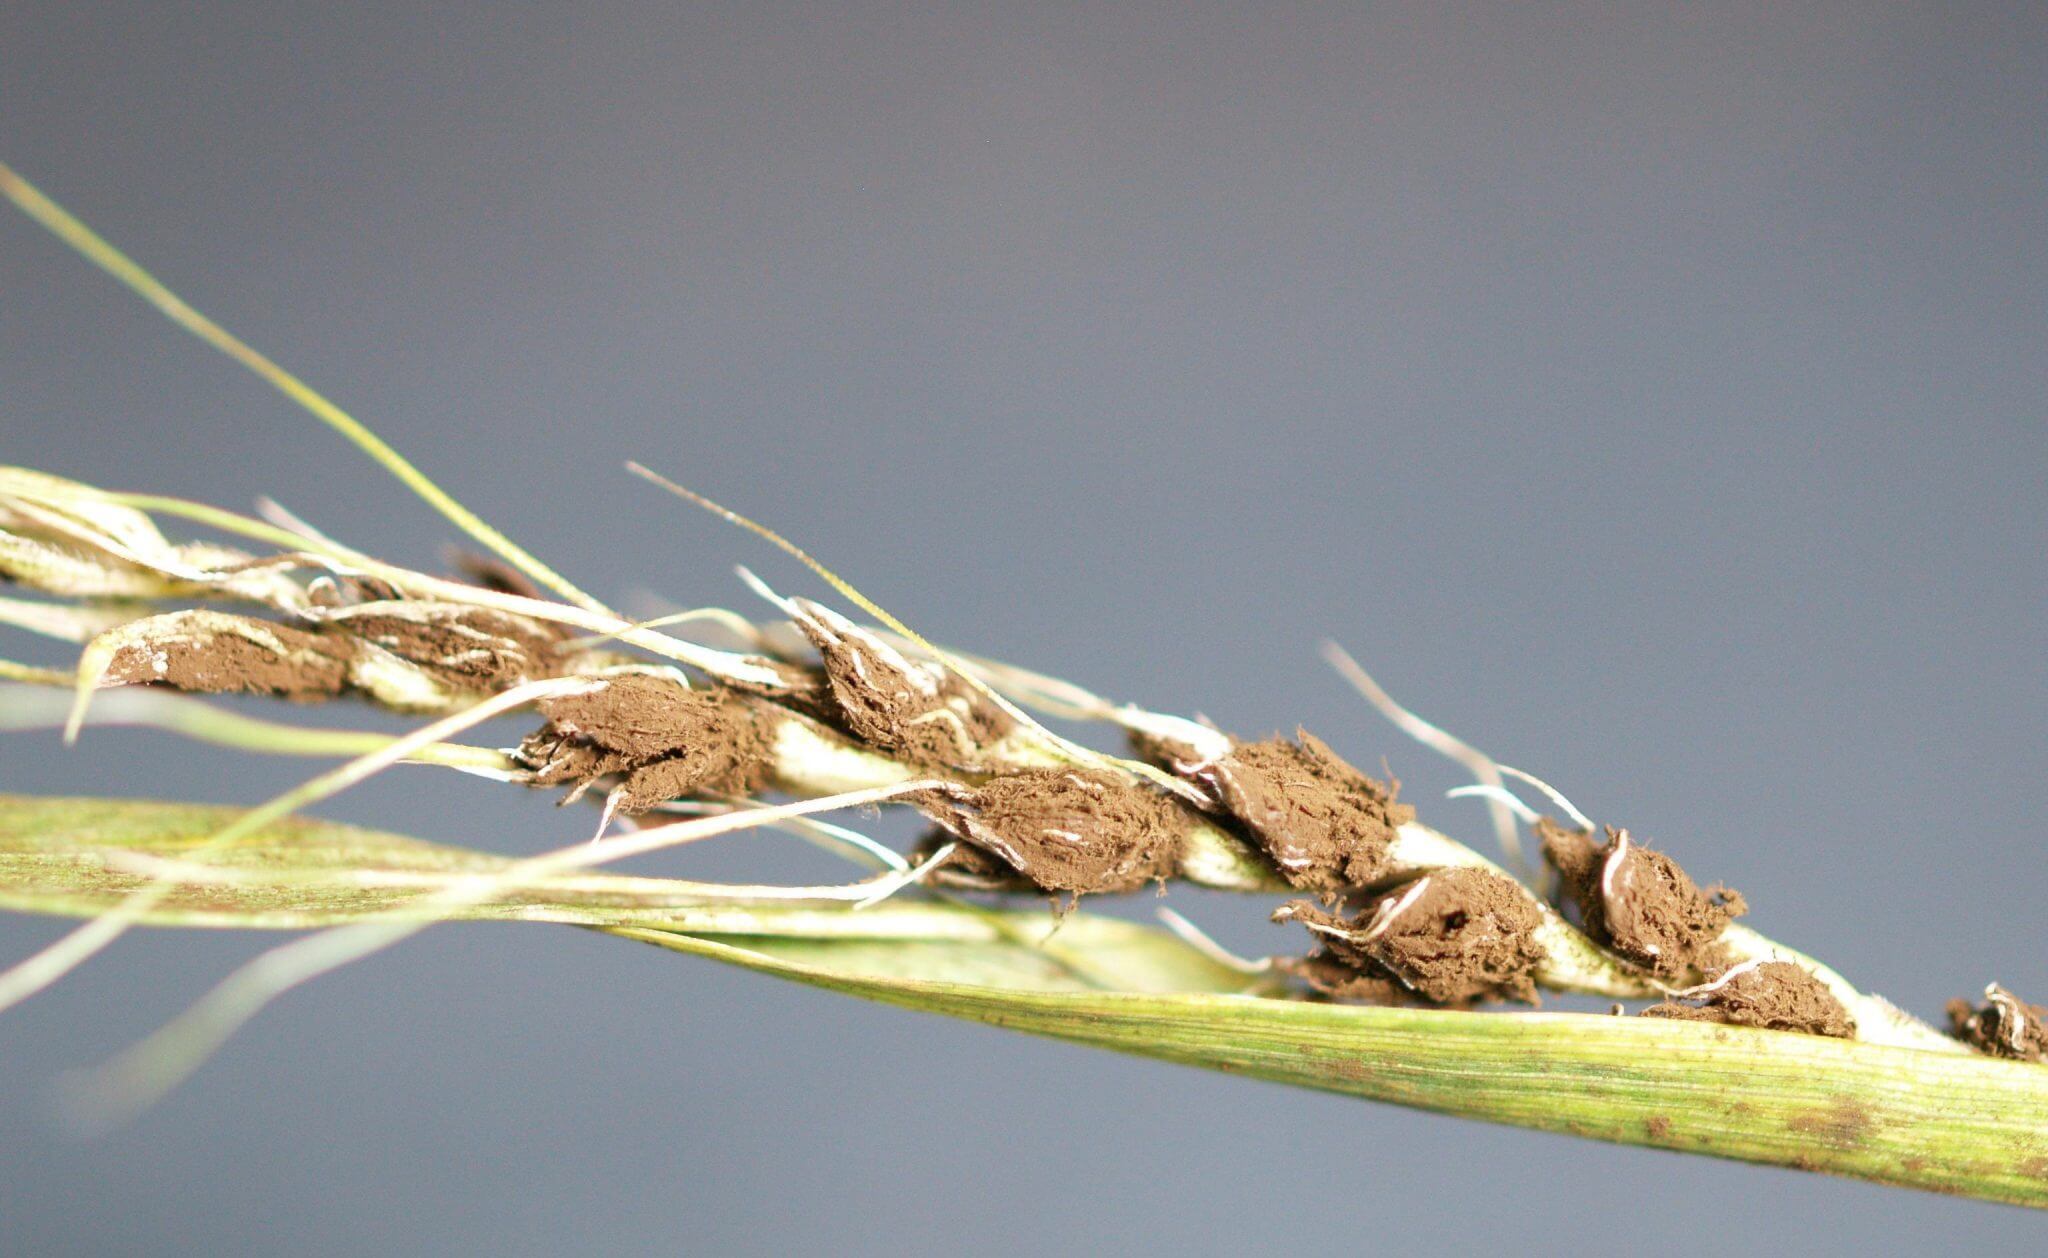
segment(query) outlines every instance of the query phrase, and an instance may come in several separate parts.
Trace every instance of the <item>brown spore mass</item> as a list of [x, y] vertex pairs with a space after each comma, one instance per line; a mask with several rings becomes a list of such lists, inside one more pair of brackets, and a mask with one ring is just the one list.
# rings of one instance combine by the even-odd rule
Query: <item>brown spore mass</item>
[[1126, 892], [1177, 873], [1191, 818], [1170, 797], [1106, 770], [1075, 768], [1032, 768], [1001, 773], [961, 796], [946, 795], [918, 801], [942, 827], [1043, 890], [1078, 894]]
[[1699, 1021], [1805, 1033], [1840, 1038], [1855, 1038], [1855, 1024], [1847, 1009], [1819, 979], [1793, 962], [1771, 961], [1740, 972], [1709, 990], [1697, 989], [1643, 1010], [1643, 1016]]
[[948, 674], [937, 681], [937, 695], [924, 695], [905, 689], [883, 690], [864, 686], [827, 667], [828, 681], [839, 715], [848, 730], [864, 742], [913, 762], [940, 765], [974, 765], [984, 760], [983, 750], [1009, 732], [1014, 724], [1011, 718], [956, 676]]
[[1747, 910], [1740, 894], [1719, 885], [1702, 890], [1671, 857], [1632, 840], [1626, 831], [1608, 827], [1606, 844], [1596, 844], [1586, 831], [1569, 829], [1546, 817], [1536, 824], [1546, 859], [1560, 874], [1563, 895], [1575, 905], [1587, 934], [1630, 962], [1662, 978], [1683, 975], [1704, 960], [1731, 920]]
[[558, 675], [562, 670], [566, 632], [562, 627], [493, 609], [459, 604], [397, 601], [365, 604], [338, 614], [329, 622], [335, 629], [375, 645], [411, 663], [454, 691], [487, 694], [527, 681]]
[[1369, 885], [1383, 877], [1397, 828], [1414, 819], [1414, 809], [1396, 802], [1398, 783], [1377, 781], [1353, 767], [1303, 728], [1292, 741], [1278, 735], [1259, 742], [1241, 743], [1227, 756], [1193, 774], [1256, 841], [1292, 886], [1328, 892]]
[[978, 891], [1027, 892], [1039, 889], [1034, 883], [997, 856], [971, 842], [959, 840], [959, 836], [944, 826], [933, 825], [921, 839], [911, 854], [912, 864], [921, 865], [932, 858], [947, 843], [955, 843], [954, 851], [932, 871], [929, 881], [934, 885]]
[[548, 723], [521, 744], [518, 758], [532, 768], [531, 781], [540, 786], [570, 785], [581, 789], [603, 777], [621, 777], [618, 811], [634, 816], [669, 800], [693, 796], [734, 797], [757, 794], [772, 777], [772, 721], [758, 707], [730, 691], [717, 687], [693, 688], [658, 674], [626, 673], [604, 678], [593, 691], [545, 699], [538, 705]]
[[1962, 999], [1952, 1000], [1947, 1006], [1952, 1032], [1957, 1038], [1984, 1053], [2009, 1059], [2048, 1064], [2048, 1007], [2026, 1003], [1996, 984], [1987, 989], [1987, 1002], [1980, 1007]]
[[[1309, 926], [1321, 942], [1320, 956], [1366, 978], [1390, 978], [1426, 1001], [1457, 1006], [1487, 999], [1537, 1000], [1534, 973], [1546, 956], [1535, 936], [1542, 917], [1518, 883], [1502, 875], [1474, 868], [1443, 869], [1410, 881], [1366, 902], [1359, 914], [1346, 918], [1303, 900], [1290, 903], [1276, 913], [1276, 920], [1294, 920]], [[1303, 975], [1328, 992], [1334, 989], [1312, 972]]]
[[251, 631], [283, 648], [282, 653], [255, 637], [231, 630], [190, 633], [174, 630], [119, 647], [111, 661], [104, 678], [113, 684], [154, 684], [196, 693], [244, 693], [279, 697], [303, 703], [340, 695], [348, 683], [350, 647], [329, 637], [269, 621], [250, 622]]
[[960, 676], [934, 661], [909, 659], [867, 631], [800, 599], [797, 626], [819, 651], [834, 720], [860, 741], [913, 763], [968, 768], [986, 761], [985, 749], [1013, 729], [1014, 720]]

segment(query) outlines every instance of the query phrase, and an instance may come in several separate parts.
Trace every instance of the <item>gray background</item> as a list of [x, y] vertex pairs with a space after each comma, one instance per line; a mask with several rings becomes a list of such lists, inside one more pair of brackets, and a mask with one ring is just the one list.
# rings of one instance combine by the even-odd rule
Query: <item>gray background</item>
[[[1314, 658], [1317, 636], [1339, 635], [1416, 707], [1749, 892], [1756, 922], [1924, 1013], [1995, 976], [2042, 999], [2044, 659], [2048, 44], [2038, 6], [1302, 7], [463, 5], [98, 4], [0, 8], [0, 153], [210, 311], [363, 416], [470, 504], [607, 597], [741, 603], [732, 561], [812, 589], [761, 544], [625, 478], [619, 461], [638, 456], [801, 537], [928, 633], [1252, 734], [1303, 721], [1369, 765], [1385, 755], [1432, 820], [1480, 840], [1481, 810], [1439, 796], [1457, 778], [1375, 719]], [[132, 1130], [80, 1145], [50, 1123], [50, 1082], [152, 1028], [269, 938], [141, 934], [0, 1022], [0, 1247], [14, 1253], [730, 1251], [1031, 1252], [1058, 1246], [1180, 1252], [1431, 1244], [1478, 1250], [1719, 1253], [1730, 1233], [1821, 1253], [2039, 1242], [2038, 1220], [2001, 1208], [1481, 1126], [1141, 1062], [869, 1006], [562, 929], [445, 928], [288, 997]], [[391, 559], [434, 564], [447, 531], [339, 441], [15, 218], [0, 217], [0, 457], [99, 482], [245, 505], [260, 491]], [[4, 743], [0, 788], [257, 801], [305, 773], [139, 734], [96, 732], [72, 755], [39, 736]], [[538, 851], [586, 824], [530, 795], [414, 770], [321, 811], [449, 839]], [[829, 870], [767, 837], [659, 865], [708, 875]], [[1190, 898], [1189, 910], [1248, 948], [1278, 942], [1250, 904]], [[6, 958], [55, 937], [52, 922], [0, 921]]]

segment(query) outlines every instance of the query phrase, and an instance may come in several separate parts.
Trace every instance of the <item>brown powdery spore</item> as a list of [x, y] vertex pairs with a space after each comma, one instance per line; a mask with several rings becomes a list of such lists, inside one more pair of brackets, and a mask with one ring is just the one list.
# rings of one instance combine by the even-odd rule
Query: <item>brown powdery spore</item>
[[[1033, 768], [1002, 773], [971, 789], [919, 798], [916, 802], [946, 831], [990, 856], [1042, 890], [1077, 894], [1126, 892], [1177, 874], [1191, 818], [1177, 803], [1158, 791], [1108, 771], [1077, 768]], [[979, 865], [984, 878], [998, 872], [983, 862], [969, 861], [964, 870]]]
[[958, 835], [944, 826], [934, 825], [922, 837], [911, 854], [911, 864], [922, 866], [935, 857], [940, 849], [949, 843], [954, 844], [954, 851], [930, 872], [927, 882], [931, 885], [963, 890], [998, 892], [1028, 892], [1039, 889], [1033, 882], [996, 855], [970, 842], [960, 840]]
[[538, 705], [547, 723], [522, 743], [517, 757], [531, 768], [530, 782], [540, 786], [571, 785], [577, 794], [601, 778], [618, 776], [617, 808], [632, 816], [674, 799], [689, 797], [737, 797], [758, 794], [772, 779], [772, 717], [748, 700], [722, 687], [692, 688], [668, 676], [650, 673], [622, 673], [598, 680], [591, 691], [545, 699]]
[[489, 693], [528, 681], [560, 675], [565, 669], [564, 628], [498, 610], [457, 603], [400, 600], [365, 603], [333, 613], [326, 623], [336, 630], [382, 649], [410, 663], [447, 688], [460, 693]]
[[1187, 772], [1245, 829], [1295, 888], [1332, 892], [1370, 885], [1384, 878], [1396, 829], [1414, 819], [1414, 809], [1396, 802], [1398, 783], [1382, 783], [1357, 770], [1306, 730], [1298, 730], [1295, 741], [1278, 736], [1236, 746], [1229, 755]]
[[123, 627], [126, 640], [114, 653], [103, 678], [107, 685], [150, 684], [196, 693], [236, 693], [272, 696], [303, 702], [332, 698], [348, 686], [352, 645], [324, 635], [268, 621], [207, 611], [168, 613]]
[[836, 613], [806, 599], [790, 600], [796, 625], [820, 653], [836, 721], [863, 743], [915, 763], [968, 768], [987, 761], [986, 749], [1015, 728], [1012, 719], [962, 678], [934, 660], [911, 660], [893, 646]]
[[2014, 1060], [2048, 1064], [2048, 1007], [2026, 1003], [1995, 982], [1985, 989], [1986, 1004], [1977, 1007], [1962, 998], [1949, 1002], [1947, 1008], [1953, 1035], [1981, 1052]]
[[1731, 920], [1747, 910], [1740, 894], [1719, 885], [1702, 890], [1671, 857], [1634, 841], [1626, 831], [1608, 827], [1606, 845], [1596, 845], [1586, 831], [1568, 829], [1546, 817], [1536, 824], [1546, 860], [1559, 872], [1564, 896], [1576, 905], [1586, 933], [1628, 961], [1662, 978], [1683, 975], [1706, 959]]
[[[1487, 999], [1538, 1000], [1534, 974], [1546, 956], [1536, 937], [1542, 916], [1521, 887], [1511, 879], [1483, 869], [1444, 869], [1410, 881], [1367, 902], [1359, 913], [1346, 918], [1306, 901], [1291, 902], [1275, 913], [1275, 921], [1301, 921], [1321, 940], [1320, 957], [1367, 979], [1390, 978], [1419, 997], [1437, 1004], [1461, 1005]], [[1327, 993], [1347, 995], [1329, 981], [1328, 967], [1307, 970], [1295, 969]]]
[[1795, 963], [1770, 961], [1754, 965], [1737, 966], [1702, 987], [1674, 994], [1674, 998], [1644, 1010], [1642, 1016], [1720, 1023], [1849, 1039], [1855, 1037], [1855, 1022], [1844, 1005], [1819, 979]]

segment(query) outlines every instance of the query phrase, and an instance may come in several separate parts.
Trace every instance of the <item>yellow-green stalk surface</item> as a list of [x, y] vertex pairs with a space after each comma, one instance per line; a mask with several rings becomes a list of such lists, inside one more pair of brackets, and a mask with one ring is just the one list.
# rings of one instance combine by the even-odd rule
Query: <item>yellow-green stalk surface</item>
[[[505, 887], [493, 899], [454, 904], [448, 888], [514, 866], [510, 859], [331, 823], [284, 819], [246, 830], [232, 808], [0, 795], [0, 906], [80, 916], [101, 912], [151, 884], [149, 861], [204, 862], [218, 880], [177, 882], [141, 919], [162, 926], [300, 928], [440, 916], [566, 922], [887, 1003], [1226, 1072], [1541, 1130], [1817, 1171], [2016, 1204], [2048, 1208], [2048, 1068], [1743, 1028], [1593, 1015], [1345, 1007], [1241, 994], [1257, 982], [1162, 931], [1078, 912], [1057, 926], [1046, 912], [896, 901], [859, 911], [842, 906], [705, 899], [707, 888], [672, 880], [561, 870]], [[227, 847], [201, 851], [208, 837], [233, 825], [245, 831]]]

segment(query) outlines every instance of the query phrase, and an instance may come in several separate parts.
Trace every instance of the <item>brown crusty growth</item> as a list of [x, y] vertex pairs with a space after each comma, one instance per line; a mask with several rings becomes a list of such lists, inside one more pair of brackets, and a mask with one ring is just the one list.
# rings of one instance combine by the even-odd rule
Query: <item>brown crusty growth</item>
[[1567, 829], [1547, 817], [1536, 823], [1546, 860], [1560, 873], [1562, 895], [1576, 905], [1586, 933], [1622, 957], [1660, 977], [1680, 977], [1702, 961], [1733, 919], [1747, 910], [1740, 894], [1720, 885], [1701, 890], [1672, 858], [1633, 841], [1627, 831], [1608, 827], [1605, 845], [1596, 845], [1587, 831]]
[[[1043, 890], [1078, 894], [1125, 892], [1177, 874], [1191, 818], [1173, 799], [1144, 785], [1105, 770], [1077, 768], [1032, 768], [1004, 772], [971, 789], [919, 798], [917, 802], [941, 827]], [[962, 868], [986, 877], [994, 872], [986, 863], [969, 861]]]
[[126, 640], [115, 651], [104, 675], [105, 685], [153, 684], [196, 693], [235, 693], [265, 695], [305, 702], [335, 697], [348, 686], [353, 645], [346, 641], [270, 621], [197, 610], [164, 614], [124, 626]]
[[326, 622], [334, 631], [373, 644], [414, 665], [451, 691], [462, 693], [489, 693], [528, 681], [559, 675], [564, 669], [564, 627], [492, 609], [463, 604], [420, 600], [389, 600], [364, 603], [331, 613]]
[[1277, 735], [1262, 741], [1238, 744], [1227, 756], [1189, 772], [1250, 835], [1292, 885], [1303, 889], [1332, 892], [1371, 885], [1383, 879], [1397, 828], [1413, 820], [1414, 809], [1396, 802], [1398, 782], [1379, 782], [1353, 767], [1305, 729], [1293, 741]]
[[1986, 1003], [1980, 1008], [1963, 999], [1952, 1000], [1947, 1007], [1953, 1035], [1983, 1053], [2015, 1060], [2048, 1063], [2048, 1007], [2025, 1003], [1995, 982], [1985, 989]]
[[793, 599], [794, 623], [819, 651], [835, 720], [853, 736], [875, 748], [918, 764], [971, 768], [987, 761], [986, 749], [1012, 730], [1015, 721], [959, 676], [937, 661], [909, 659], [893, 646], [845, 618], [809, 600]]
[[1300, 921], [1321, 940], [1321, 956], [1367, 978], [1390, 977], [1421, 998], [1434, 1003], [1460, 1005], [1490, 999], [1537, 1001], [1534, 973], [1546, 956], [1535, 936], [1542, 917], [1519, 885], [1503, 875], [1470, 867], [1434, 871], [1367, 901], [1360, 912], [1348, 918], [1304, 901], [1291, 902], [1275, 913], [1275, 921]]
[[1644, 1010], [1642, 1016], [1701, 1021], [1805, 1033], [1846, 1039], [1855, 1037], [1855, 1023], [1844, 1005], [1818, 978], [1794, 963], [1770, 960], [1753, 966], [1737, 966], [1700, 988], [1674, 994], [1674, 998]]
[[912, 864], [922, 865], [933, 858], [946, 843], [954, 844], [954, 851], [930, 873], [928, 884], [956, 889], [980, 891], [1029, 892], [1038, 889], [1034, 883], [994, 854], [970, 842], [961, 841], [953, 831], [942, 825], [933, 825], [920, 839], [910, 856]]
[[578, 794], [601, 778], [619, 777], [618, 810], [628, 815], [640, 814], [666, 801], [688, 797], [736, 797], [756, 794], [768, 785], [772, 774], [772, 717], [757, 705], [721, 687], [692, 688], [669, 676], [653, 673], [621, 673], [596, 680], [591, 691], [543, 699], [538, 705], [547, 723], [523, 741], [516, 755], [531, 769], [530, 782], [540, 786], [571, 785]]

